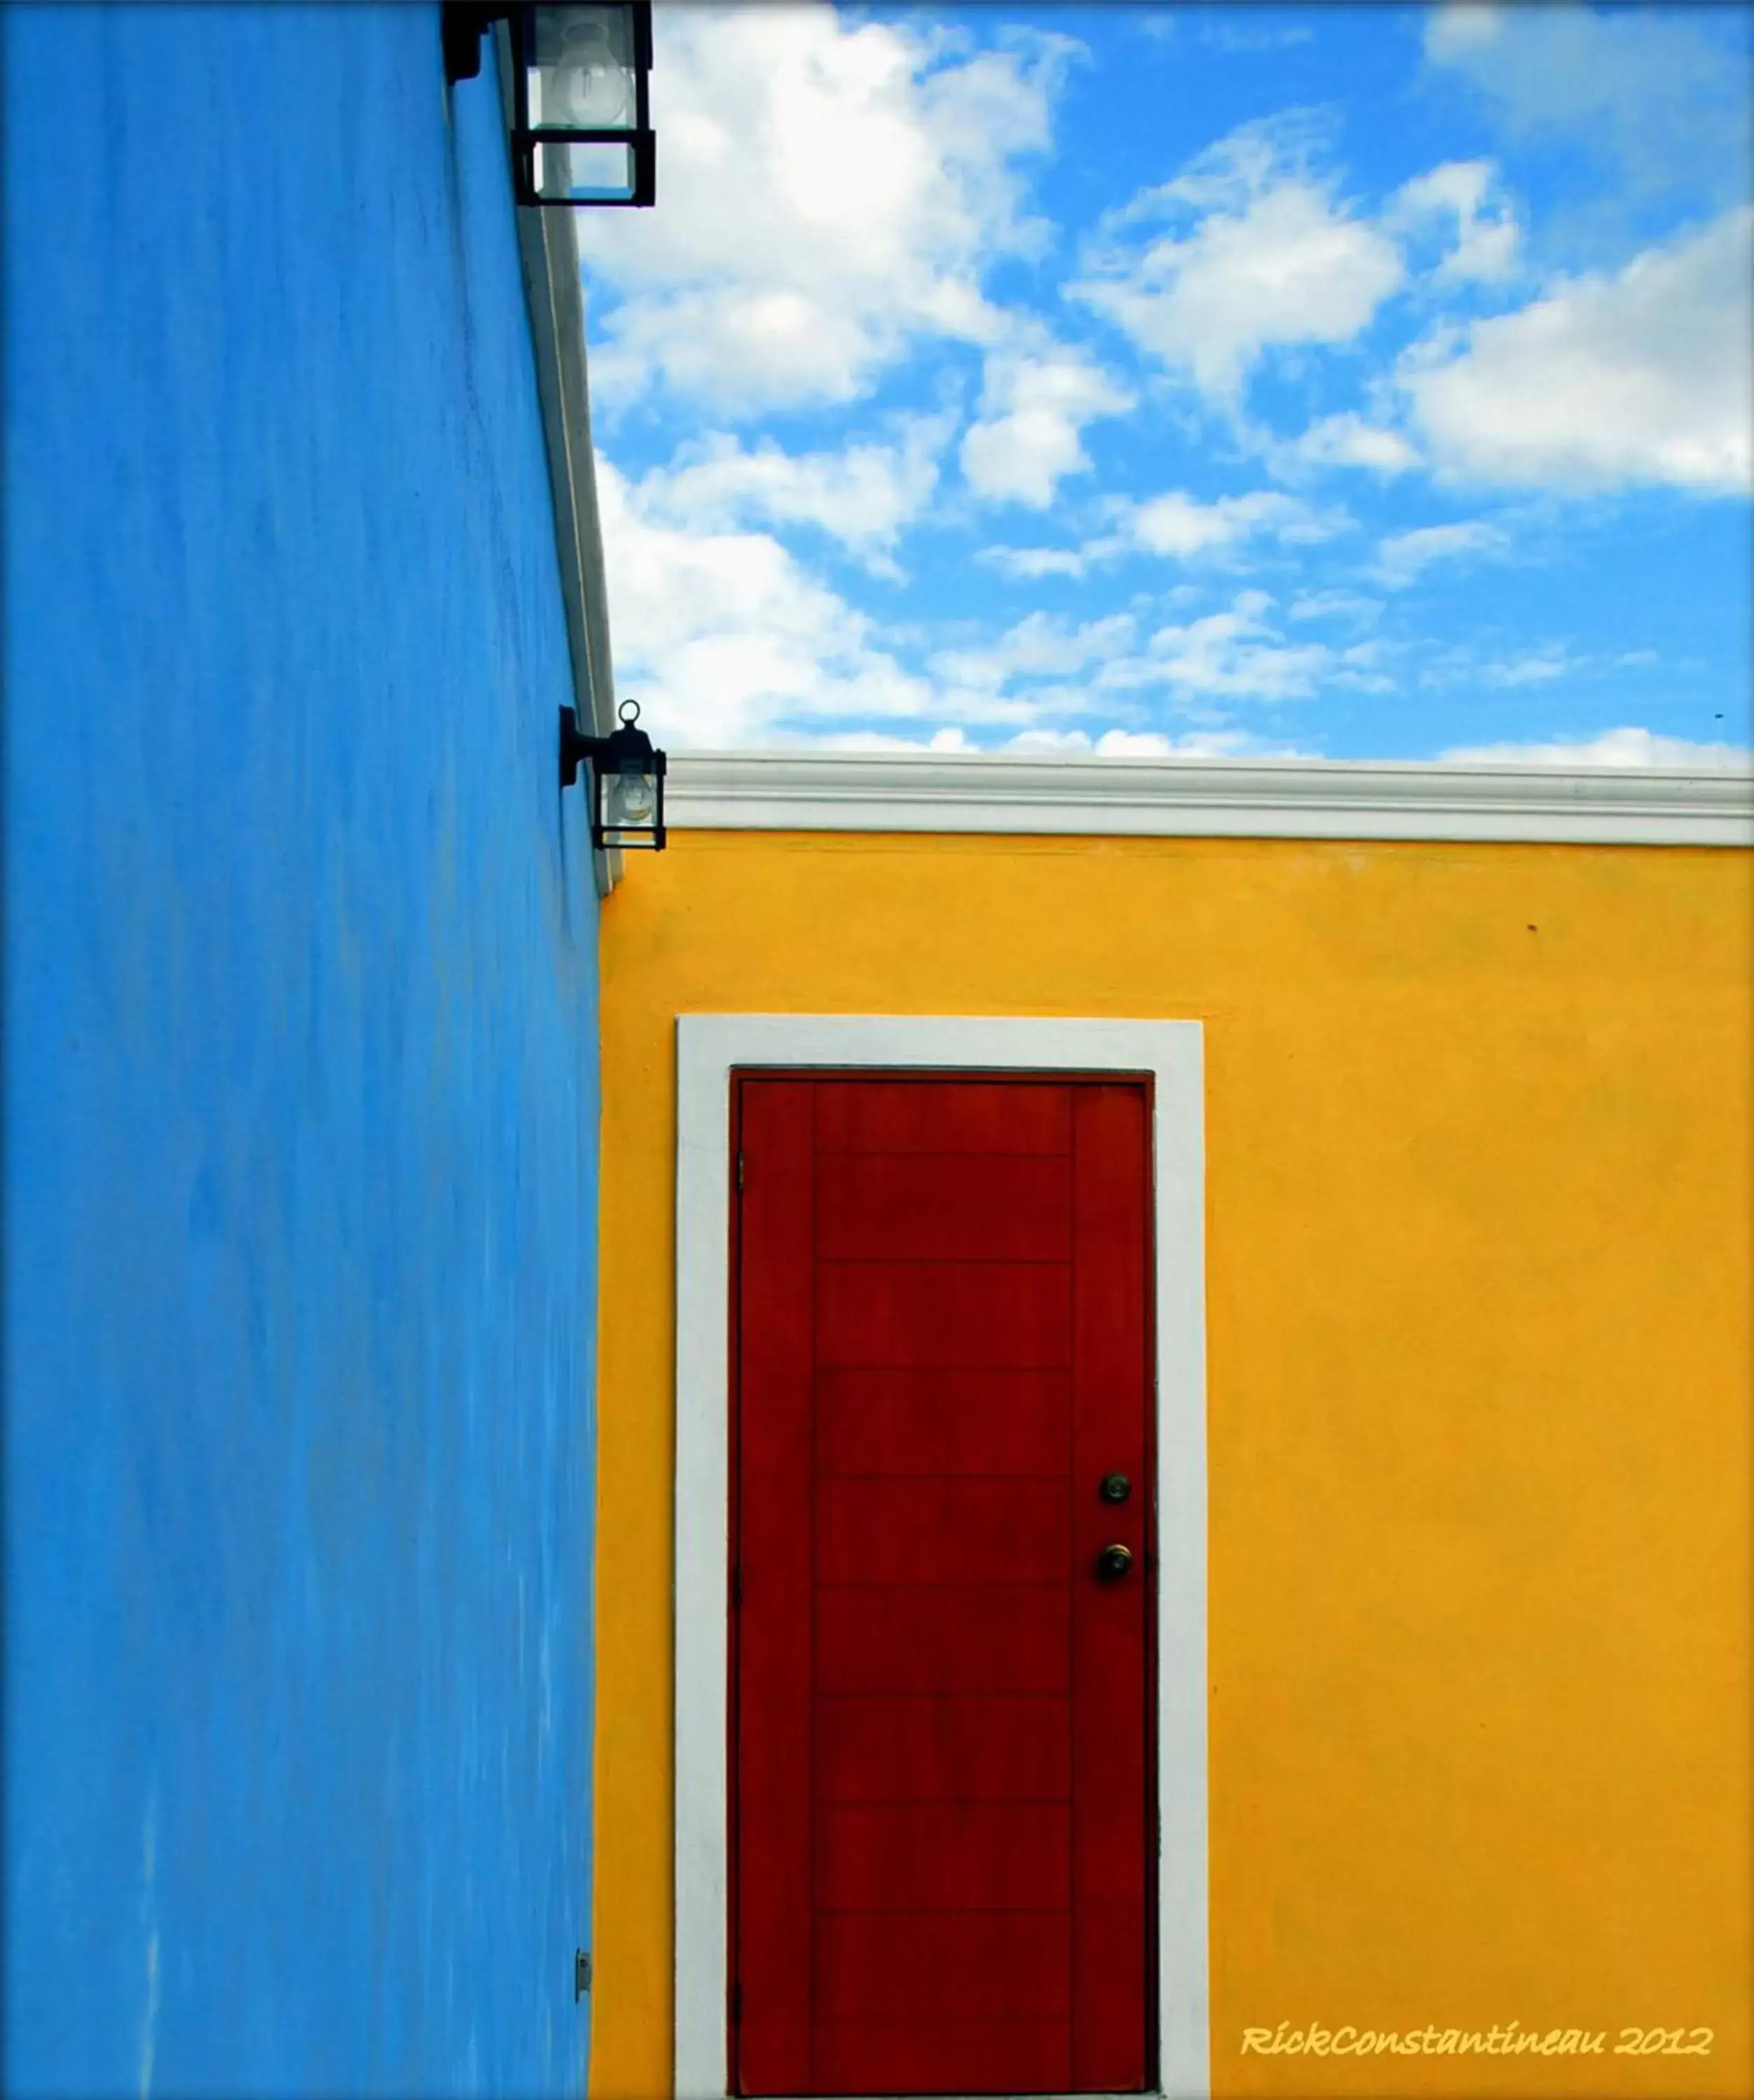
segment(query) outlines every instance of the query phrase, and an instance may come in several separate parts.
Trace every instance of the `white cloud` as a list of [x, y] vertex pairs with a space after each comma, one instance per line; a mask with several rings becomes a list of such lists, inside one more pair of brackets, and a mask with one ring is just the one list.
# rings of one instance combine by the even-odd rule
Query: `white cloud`
[[1304, 501], [1279, 492], [1259, 491], [1202, 504], [1183, 492], [1174, 490], [1139, 504], [1126, 514], [1125, 527], [1130, 540], [1143, 550], [1183, 559], [1232, 552], [1250, 540], [1264, 537], [1300, 544], [1315, 543], [1332, 536], [1343, 523], [1318, 512]]
[[1482, 682], [1504, 688], [1518, 689], [1544, 684], [1569, 676], [1585, 667], [1585, 660], [1575, 659], [1563, 646], [1550, 646], [1483, 665], [1479, 674]]
[[[1140, 348], [1188, 378], [1214, 404], [1236, 412], [1250, 371], [1269, 350], [1300, 345], [1351, 343], [1368, 324], [1380, 304], [1403, 283], [1404, 267], [1396, 245], [1340, 200], [1334, 180], [1314, 174], [1284, 126], [1248, 125], [1197, 157], [1174, 182], [1143, 193], [1112, 222], [1107, 244], [1093, 255], [1090, 276], [1068, 289], [1121, 327]], [[1130, 232], [1139, 222], [1167, 218], [1174, 229], [1139, 247]]]
[[1066, 38], [1018, 32], [1000, 50], [962, 55], [947, 36], [905, 21], [845, 22], [827, 5], [659, 9], [655, 77], [663, 83], [663, 204], [656, 213], [584, 214], [580, 234], [588, 285], [609, 287], [620, 301], [593, 320], [593, 390], [612, 405], [660, 382], [729, 413], [854, 398], [919, 336], [992, 342], [1001, 326], [981, 288], [984, 272], [998, 257], [1038, 246], [1047, 230], [1025, 215], [1020, 161], [1049, 148], [1051, 108], [1066, 65], [1082, 48]]
[[1751, 251], [1754, 208], [1740, 207], [1700, 230], [1640, 254], [1617, 273], [1560, 280], [1543, 298], [1515, 312], [1473, 323], [1461, 337], [1425, 345], [1403, 360], [1399, 378], [1435, 464], [1450, 476], [1525, 486], [1670, 484], [1703, 493], [1746, 494], [1754, 472], [1754, 370], [1751, 370]]
[[985, 547], [976, 558], [1015, 580], [1031, 580], [1051, 575], [1082, 579], [1093, 569], [1126, 554], [1140, 553], [1183, 561], [1236, 562], [1251, 544], [1264, 540], [1302, 545], [1320, 542], [1348, 528], [1351, 521], [1342, 514], [1319, 510], [1304, 501], [1278, 491], [1257, 491], [1203, 503], [1183, 491], [1170, 491], [1141, 502], [1113, 497], [1102, 507], [1113, 527], [1074, 548]]
[[1556, 678], [1567, 678], [1589, 667], [1587, 657], [1575, 657], [1562, 645], [1548, 645], [1545, 649], [1531, 649], [1518, 657], [1507, 657], [1481, 667], [1481, 683], [1517, 689], [1526, 685], [1549, 685]]
[[1267, 593], [1247, 589], [1236, 594], [1228, 611], [1159, 629], [1150, 637], [1144, 653], [1114, 660], [1098, 673], [1095, 683], [1106, 691], [1165, 687], [1180, 701], [1266, 702], [1311, 698], [1336, 661], [1326, 644], [1287, 644], [1267, 617], [1275, 602]]
[[1279, 23], [1260, 25], [1247, 20], [1249, 8], [1203, 9], [1198, 17], [1201, 41], [1212, 48], [1233, 55], [1253, 55], [1293, 47], [1312, 42], [1314, 32], [1308, 24]]
[[1091, 468], [1080, 439], [1083, 426], [1095, 418], [1120, 413], [1133, 406], [1133, 397], [1076, 351], [1030, 346], [996, 349], [988, 353], [980, 417], [963, 437], [960, 456], [963, 473], [977, 495], [1043, 509], [1053, 501], [1061, 479]]
[[1120, 549], [1122, 543], [1115, 539], [1106, 539], [1080, 549], [1020, 548], [1000, 545], [986, 545], [976, 551], [976, 560], [1016, 580], [1035, 580], [1051, 575], [1082, 579], [1094, 561], [1102, 559]]
[[[1124, 611], [1078, 623], [1036, 611], [991, 642], [938, 650], [918, 675], [892, 653], [899, 633], [885, 630], [815, 577], [770, 532], [679, 521], [672, 510], [676, 485], [663, 474], [632, 483], [606, 461], [600, 465], [600, 493], [619, 665], [660, 739], [680, 749], [823, 743], [842, 748], [955, 751], [987, 747], [994, 731], [1110, 755], [1223, 756], [1269, 748], [1232, 719], [1241, 707], [1307, 699], [1324, 687], [1385, 690], [1376, 642], [1342, 647], [1286, 639], [1273, 597], [1259, 589], [1238, 591], [1225, 609], [1161, 624], [1141, 642], [1136, 615]], [[1186, 726], [1179, 735], [1153, 726], [1141, 707], [1168, 708]], [[1107, 715], [1107, 726], [1084, 730], [1069, 724]]]
[[1161, 682], [1184, 695], [1260, 702], [1306, 699], [1314, 696], [1332, 662], [1331, 652], [1320, 645], [1291, 646], [1243, 638], [1232, 615], [1217, 615], [1153, 638], [1153, 649], [1160, 659]]
[[955, 687], [996, 691], [1019, 678], [1068, 676], [1120, 655], [1131, 643], [1135, 625], [1130, 615], [1117, 613], [1074, 628], [1044, 613], [1035, 611], [1012, 627], [993, 646], [981, 650], [941, 651], [932, 658], [929, 668]]
[[1281, 452], [1290, 457], [1276, 462], [1281, 465], [1294, 461], [1314, 466], [1359, 466], [1394, 475], [1420, 463], [1417, 450], [1397, 430], [1367, 422], [1355, 412], [1343, 412], [1319, 420]]
[[1331, 685], [1359, 691], [1382, 693], [1395, 690], [1396, 681], [1384, 667], [1402, 651], [1395, 646], [1377, 638], [1355, 642], [1340, 651], [1325, 682]]
[[1243, 757], [1286, 757], [1311, 756], [1295, 747], [1239, 731], [1193, 731], [1174, 738], [1161, 732], [1112, 729], [1091, 736], [1086, 730], [1025, 730], [1010, 739], [1006, 748], [1012, 751], [1078, 757], [1214, 761]]
[[650, 512], [642, 488], [600, 460], [599, 493], [618, 671], [643, 701], [647, 724], [676, 747], [727, 748], [772, 741], [783, 728], [812, 723], [825, 730], [851, 716], [1024, 724], [1033, 718], [1032, 708], [985, 689], [938, 687], [908, 673], [881, 645], [872, 620], [806, 572], [778, 540], [763, 532], [693, 531]]
[[1378, 583], [1396, 590], [1409, 586], [1434, 562], [1501, 556], [1509, 550], [1509, 539], [1501, 528], [1481, 519], [1413, 529], [1386, 537], [1380, 544], [1374, 574]]
[[787, 453], [770, 439], [747, 448], [730, 435], [712, 434], [641, 482], [641, 503], [646, 518], [701, 532], [728, 532], [752, 520], [812, 525], [837, 540], [880, 572], [895, 574], [892, 551], [898, 533], [922, 513], [939, 480], [936, 454], [950, 434], [943, 418], [915, 417], [908, 420], [895, 444], [856, 443], [839, 452]]
[[[1267, 593], [1252, 589], [1237, 593], [1227, 609], [1182, 623], [1161, 625], [1139, 646], [1134, 618], [1123, 613], [1078, 625], [1037, 612], [1016, 625], [990, 647], [940, 651], [928, 667], [949, 691], [1006, 699], [1033, 716], [1017, 741], [1044, 748], [1087, 748], [1091, 732], [1060, 726], [1065, 719], [1137, 708], [1126, 696], [1161, 692], [1177, 712], [1200, 725], [1199, 734], [1215, 753], [1219, 736], [1237, 747], [1245, 736], [1226, 719], [1237, 705], [1307, 699], [1326, 682], [1377, 690], [1383, 682], [1366, 660], [1373, 648], [1339, 652], [1322, 643], [1289, 643], [1274, 623], [1275, 602]], [[1183, 747], [1161, 731], [1114, 726], [1095, 748], [1119, 752]]]
[[836, 733], [811, 739], [813, 748], [884, 754], [968, 755], [985, 752], [1051, 758], [1092, 757], [1113, 759], [1175, 759], [1210, 761], [1242, 757], [1279, 758], [1314, 756], [1294, 746], [1240, 731], [1194, 731], [1181, 735], [1113, 728], [1093, 734], [1082, 729], [1024, 730], [991, 747], [977, 744], [959, 728], [949, 727], [922, 739], [869, 731]]
[[1294, 599], [1289, 609], [1289, 617], [1295, 621], [1343, 617], [1366, 625], [1377, 620], [1384, 609], [1382, 600], [1335, 589], [1304, 593]]
[[1508, 654], [1490, 655], [1468, 642], [1440, 646], [1428, 640], [1417, 651], [1417, 686], [1427, 691], [1531, 689], [1604, 668], [1604, 660], [1593, 655], [1575, 654], [1567, 642], [1550, 640], [1525, 646]]
[[1659, 735], [1641, 727], [1618, 727], [1588, 739], [1544, 743], [1505, 743], [1448, 749], [1439, 755], [1444, 761], [1458, 763], [1516, 763], [1572, 766], [1598, 765], [1634, 768], [1662, 768], [1700, 771], [1754, 770], [1754, 749], [1714, 742], [1696, 742]]
[[1502, 7], [1450, 4], [1431, 8], [1426, 18], [1426, 55], [1430, 63], [1466, 80], [1485, 96], [1512, 137], [1563, 134], [1618, 163], [1618, 193], [1689, 188], [1722, 205], [1746, 192], [1750, 137], [1743, 9], [1724, 7], [1589, 7], [1576, 4]]
[[1519, 227], [1508, 201], [1496, 193], [1496, 170], [1489, 161], [1446, 163], [1404, 184], [1390, 200], [1386, 217], [1390, 223], [1416, 228], [1434, 217], [1454, 220], [1456, 244], [1438, 264], [1434, 274], [1438, 282], [1502, 282], [1514, 275], [1518, 265]]
[[958, 755], [976, 752], [980, 748], [959, 726], [948, 726], [922, 739], [869, 730], [835, 732], [808, 739], [813, 749], [886, 754], [916, 752]]
[[1439, 63], [1460, 63], [1495, 42], [1502, 32], [1503, 6], [1481, 3], [1481, 0], [1440, 0], [1426, 17], [1426, 51], [1427, 57]]

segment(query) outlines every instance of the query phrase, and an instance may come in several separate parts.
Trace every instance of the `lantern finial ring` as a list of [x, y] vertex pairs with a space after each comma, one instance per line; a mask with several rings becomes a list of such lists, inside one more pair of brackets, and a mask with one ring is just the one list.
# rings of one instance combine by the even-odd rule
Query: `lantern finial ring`
[[628, 699], [619, 702], [618, 712], [619, 718], [622, 724], [630, 726], [638, 721], [640, 712], [639, 704], [636, 699]]

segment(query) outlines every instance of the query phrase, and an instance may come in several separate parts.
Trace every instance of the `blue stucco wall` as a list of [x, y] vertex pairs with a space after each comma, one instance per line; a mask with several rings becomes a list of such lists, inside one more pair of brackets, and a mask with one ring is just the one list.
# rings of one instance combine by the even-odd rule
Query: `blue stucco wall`
[[589, 1921], [591, 1520], [597, 1065], [595, 904], [577, 794], [555, 783], [556, 708], [570, 693], [549, 489], [494, 78], [444, 89], [436, 7], [50, 7], [5, 10], [6, 645], [5, 2085], [12, 2094], [577, 2093], [588, 2035], [571, 1971]]

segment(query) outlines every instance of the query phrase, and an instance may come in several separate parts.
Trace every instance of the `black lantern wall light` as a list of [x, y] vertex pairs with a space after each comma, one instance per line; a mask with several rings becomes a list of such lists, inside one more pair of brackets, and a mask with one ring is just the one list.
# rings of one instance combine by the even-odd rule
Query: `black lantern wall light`
[[592, 832], [593, 845], [600, 850], [614, 848], [663, 850], [665, 845], [664, 801], [666, 756], [637, 726], [638, 704], [628, 699], [619, 708], [620, 726], [606, 738], [587, 737], [580, 730], [575, 710], [568, 705], [560, 708], [560, 777], [562, 788], [575, 783], [581, 761], [588, 764], [592, 772]]
[[652, 63], [651, 0], [614, 0], [614, 4], [505, 7], [448, 0], [441, 12], [447, 77], [453, 82], [479, 73], [481, 37], [492, 21], [508, 20], [513, 49], [513, 158], [517, 200], [526, 205], [651, 205], [655, 198], [655, 138], [650, 122], [648, 81]]

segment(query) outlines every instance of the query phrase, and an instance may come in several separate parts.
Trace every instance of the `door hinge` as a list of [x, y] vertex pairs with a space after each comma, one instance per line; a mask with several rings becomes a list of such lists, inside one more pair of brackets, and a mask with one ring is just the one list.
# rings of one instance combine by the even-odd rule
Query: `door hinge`
[[743, 1600], [743, 1578], [741, 1567], [734, 1567], [731, 1574], [731, 1599], [734, 1606], [740, 1606]]
[[740, 1983], [732, 1984], [729, 1995], [729, 2015], [732, 2023], [735, 2024], [740, 2022], [742, 2007], [742, 1988]]
[[575, 2003], [591, 1990], [592, 1981], [592, 1962], [589, 1952], [576, 1949], [575, 1959]]
[[744, 1154], [741, 1149], [737, 1154], [736, 1167], [736, 1189], [740, 1195], [744, 1187], [745, 1171]]

